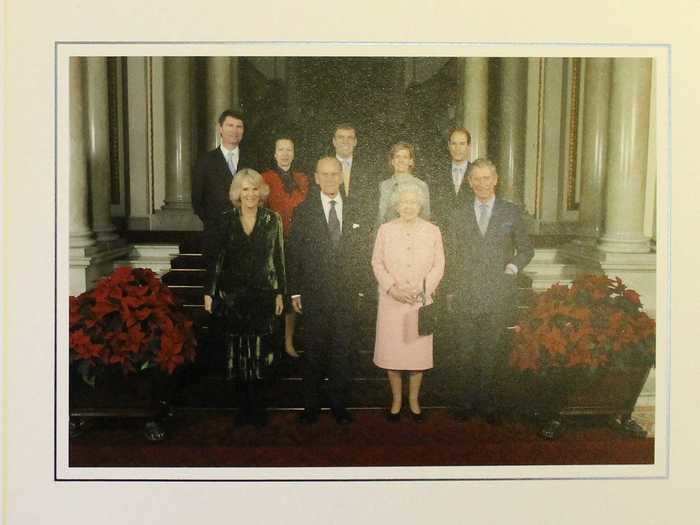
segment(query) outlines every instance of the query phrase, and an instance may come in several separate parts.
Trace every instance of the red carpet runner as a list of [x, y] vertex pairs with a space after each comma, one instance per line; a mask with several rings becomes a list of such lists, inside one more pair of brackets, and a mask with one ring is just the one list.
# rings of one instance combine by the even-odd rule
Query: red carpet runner
[[327, 411], [316, 425], [309, 427], [297, 424], [297, 411], [272, 411], [269, 424], [261, 429], [250, 427], [233, 428], [231, 413], [199, 411], [176, 415], [169, 423], [169, 439], [152, 445], [142, 438], [143, 421], [139, 419], [96, 421], [95, 426], [83, 435], [70, 441], [70, 467], [320, 467], [343, 466], [554, 465], [629, 464], [654, 464], [654, 440], [626, 437], [603, 425], [569, 427], [558, 441], [545, 441], [537, 436], [537, 427], [529, 423], [509, 422], [494, 426], [477, 419], [462, 423], [452, 419], [445, 409], [428, 409], [426, 422], [416, 423], [405, 414], [399, 424], [385, 421], [382, 410], [353, 410], [355, 422], [348, 426], [339, 426]]

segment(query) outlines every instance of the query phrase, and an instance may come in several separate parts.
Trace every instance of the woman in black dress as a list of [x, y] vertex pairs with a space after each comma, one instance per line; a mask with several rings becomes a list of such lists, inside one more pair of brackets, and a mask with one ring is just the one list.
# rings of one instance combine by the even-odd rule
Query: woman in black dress
[[282, 221], [277, 213], [261, 206], [270, 190], [258, 172], [244, 168], [235, 175], [230, 190], [230, 197], [235, 209], [223, 213], [221, 225], [223, 242], [214, 266], [209, 269], [205, 288], [204, 307], [218, 319], [218, 324], [224, 335], [227, 367], [226, 378], [234, 381], [239, 398], [236, 424], [252, 424], [261, 426], [267, 423], [264, 381], [269, 377], [270, 368], [275, 360], [275, 346], [272, 341], [277, 318], [283, 312], [283, 296], [286, 290]]

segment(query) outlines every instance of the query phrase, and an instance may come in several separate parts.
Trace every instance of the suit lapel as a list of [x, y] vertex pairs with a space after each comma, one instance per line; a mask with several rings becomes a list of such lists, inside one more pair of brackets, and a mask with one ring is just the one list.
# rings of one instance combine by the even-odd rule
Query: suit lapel
[[230, 183], [233, 177], [230, 171], [228, 164], [224, 155], [221, 149], [218, 146], [216, 149], [216, 155], [218, 170], [221, 174], [222, 178], [225, 178]]
[[[319, 239], [325, 244], [330, 242], [330, 233], [328, 229], [328, 224], [326, 219], [320, 192], [320, 191], [315, 192], [313, 198], [314, 199], [313, 206], [313, 219], [318, 231]], [[341, 231], [341, 239], [342, 237], [342, 229]]]
[[465, 191], [469, 191], [469, 186], [468, 181], [467, 174], [469, 167], [469, 163], [466, 164], [465, 170], [457, 195], [459, 197], [463, 195]]
[[484, 238], [487, 239], [493, 237], [500, 227], [503, 220], [503, 208], [501, 203], [498, 198], [494, 203], [491, 215], [487, 229]]
[[478, 225], [478, 221], [475, 210], [475, 200], [469, 200], [466, 209], [466, 228], [467, 234], [481, 238], [482, 236]]

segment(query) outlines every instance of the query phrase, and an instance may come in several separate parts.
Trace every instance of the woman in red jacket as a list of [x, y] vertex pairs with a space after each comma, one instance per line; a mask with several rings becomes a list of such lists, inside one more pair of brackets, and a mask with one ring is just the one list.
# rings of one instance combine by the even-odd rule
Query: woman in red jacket
[[[285, 240], [289, 233], [292, 221], [294, 209], [306, 199], [309, 187], [308, 178], [304, 173], [292, 170], [292, 165], [294, 158], [294, 141], [288, 137], [281, 137], [276, 140], [274, 158], [276, 167], [263, 173], [262, 176], [265, 182], [270, 188], [270, 193], [266, 203], [268, 207], [281, 215]], [[291, 357], [298, 357], [293, 344], [293, 338], [296, 318], [293, 310], [288, 306], [285, 318], [285, 350]]]

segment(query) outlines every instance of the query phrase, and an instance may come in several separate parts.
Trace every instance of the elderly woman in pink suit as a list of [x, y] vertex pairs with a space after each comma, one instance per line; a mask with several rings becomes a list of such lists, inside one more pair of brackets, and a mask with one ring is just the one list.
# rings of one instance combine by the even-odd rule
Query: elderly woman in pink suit
[[379, 289], [379, 299], [374, 357], [374, 363], [379, 367], [387, 370], [392, 396], [392, 403], [386, 417], [390, 421], [399, 421], [402, 404], [402, 371], [408, 371], [410, 413], [415, 421], [422, 421], [423, 417], [419, 401], [419, 395], [424, 371], [433, 368], [433, 336], [419, 336], [418, 331], [418, 309], [423, 303], [423, 290], [425, 285], [426, 304], [430, 304], [432, 295], [442, 278], [445, 264], [442, 237], [438, 227], [419, 217], [425, 193], [415, 184], [408, 182], [399, 185], [392, 195], [392, 204], [398, 212], [399, 217], [384, 224], [378, 230], [372, 258], [372, 265]]

